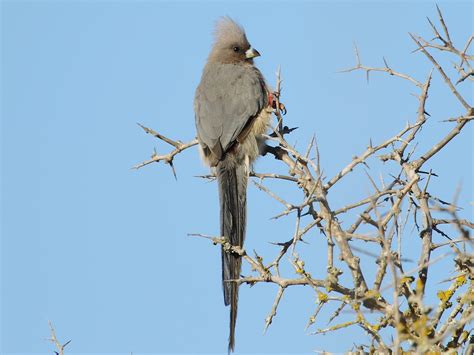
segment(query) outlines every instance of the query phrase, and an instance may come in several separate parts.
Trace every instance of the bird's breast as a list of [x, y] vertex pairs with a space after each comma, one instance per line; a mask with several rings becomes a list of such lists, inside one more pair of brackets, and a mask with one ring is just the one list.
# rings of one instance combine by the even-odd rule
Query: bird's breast
[[259, 155], [261, 146], [264, 142], [264, 138], [262, 136], [267, 130], [270, 124], [271, 117], [272, 111], [271, 107], [265, 107], [260, 112], [250, 123], [249, 129], [240, 136], [238, 140], [238, 145], [236, 148], [236, 154], [246, 156], [251, 163], [253, 163]]

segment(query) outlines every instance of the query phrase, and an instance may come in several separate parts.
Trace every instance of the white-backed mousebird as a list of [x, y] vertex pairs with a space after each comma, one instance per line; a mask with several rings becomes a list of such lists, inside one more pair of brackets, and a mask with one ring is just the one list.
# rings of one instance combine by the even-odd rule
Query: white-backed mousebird
[[[251, 165], [257, 157], [263, 141], [262, 135], [268, 127], [272, 111], [272, 95], [259, 69], [254, 66], [253, 59], [261, 54], [252, 48], [242, 27], [228, 17], [223, 17], [216, 23], [215, 40], [204, 69], [200, 83], [196, 90], [194, 104], [197, 135], [203, 159], [215, 172], [218, 181], [220, 208], [220, 234], [228, 239], [231, 245], [242, 247], [245, 239], [246, 223], [246, 198], [247, 182]], [[230, 331], [228, 347], [229, 352], [234, 350], [235, 342], [235, 331], [238, 302], [238, 284], [234, 281], [240, 279], [241, 257], [231, 252], [222, 250], [222, 279], [225, 305], [230, 305]]]

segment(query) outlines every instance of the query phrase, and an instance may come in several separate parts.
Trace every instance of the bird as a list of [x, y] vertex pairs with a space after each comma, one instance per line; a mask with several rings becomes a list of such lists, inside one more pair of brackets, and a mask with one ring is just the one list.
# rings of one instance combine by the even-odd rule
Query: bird
[[[254, 64], [254, 59], [261, 54], [250, 45], [243, 27], [227, 15], [217, 20], [214, 33], [214, 41], [202, 73], [200, 82], [196, 89], [194, 101], [195, 121], [201, 157], [205, 164], [209, 166], [217, 177], [220, 209], [220, 235], [226, 238], [232, 246], [242, 247], [245, 239], [246, 227], [247, 182], [253, 163], [259, 155], [264, 144], [263, 135], [269, 126], [274, 103], [274, 97], [261, 72]], [[221, 247], [222, 269], [222, 283], [225, 305], [230, 306], [228, 352], [234, 351], [239, 285], [235, 281], [240, 278], [241, 264], [241, 257], [227, 248]]]

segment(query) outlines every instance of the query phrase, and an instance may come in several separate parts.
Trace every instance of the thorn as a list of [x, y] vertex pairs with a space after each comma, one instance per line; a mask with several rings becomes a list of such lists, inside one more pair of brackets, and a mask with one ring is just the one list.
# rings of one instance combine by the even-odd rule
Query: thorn
[[137, 125], [141, 127], [147, 134], [151, 132], [150, 131], [149, 128], [146, 127], [140, 123], [137, 122]]
[[177, 176], [172, 160], [167, 164], [169, 164], [172, 170], [175, 180], [177, 181]]
[[356, 55], [357, 65], [358, 66], [362, 65], [361, 64], [360, 57], [357, 45], [355, 41], [353, 43], [355, 55]]
[[422, 170], [418, 170], [419, 173], [422, 174], [430, 175], [436, 177], [440, 177], [435, 173], [433, 173], [430, 169], [430, 172], [427, 172]]

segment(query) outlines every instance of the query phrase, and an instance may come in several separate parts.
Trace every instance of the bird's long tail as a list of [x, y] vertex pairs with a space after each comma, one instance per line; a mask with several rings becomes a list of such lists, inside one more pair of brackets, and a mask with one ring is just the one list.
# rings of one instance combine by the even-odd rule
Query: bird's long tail
[[[234, 246], [242, 247], [244, 242], [246, 225], [246, 195], [248, 175], [248, 166], [244, 163], [238, 163], [230, 160], [230, 156], [218, 164], [217, 169], [217, 175], [219, 188], [220, 210], [220, 221], [221, 235], [227, 237], [230, 243]], [[230, 313], [230, 329], [228, 349], [229, 353], [234, 350], [235, 340], [235, 332], [238, 304], [238, 293], [239, 287], [237, 283], [227, 281], [230, 280], [235, 280], [240, 278], [241, 264], [241, 257], [234, 253], [228, 252], [222, 249], [222, 276], [224, 299], [224, 303], [231, 306]]]

